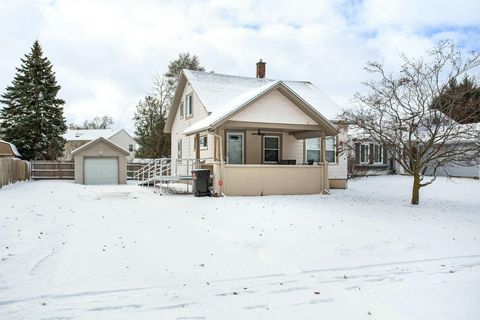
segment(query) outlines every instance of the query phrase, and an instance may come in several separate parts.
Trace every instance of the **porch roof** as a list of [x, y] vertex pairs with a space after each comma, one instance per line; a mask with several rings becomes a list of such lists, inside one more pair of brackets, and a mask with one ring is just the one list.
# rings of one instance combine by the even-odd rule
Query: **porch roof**
[[[335, 125], [327, 119], [315, 108], [301, 96], [286, 84], [282, 81], [277, 80], [267, 83], [260, 87], [256, 88], [236, 97], [227, 103], [225, 107], [212, 113], [204, 119], [192, 125], [184, 130], [184, 135], [190, 135], [204, 131], [212, 130], [222, 125], [226, 122], [233, 116], [248, 106], [268, 93], [276, 89], [288, 98], [308, 115], [317, 122], [318, 126], [311, 126], [308, 130], [319, 131], [325, 131], [327, 135], [336, 135], [338, 131]], [[262, 123], [254, 122], [250, 122], [250, 127], [261, 128]], [[286, 125], [282, 123], [269, 123], [270, 126], [278, 125], [276, 126], [282, 128]], [[297, 125], [300, 129], [304, 130], [301, 125]]]

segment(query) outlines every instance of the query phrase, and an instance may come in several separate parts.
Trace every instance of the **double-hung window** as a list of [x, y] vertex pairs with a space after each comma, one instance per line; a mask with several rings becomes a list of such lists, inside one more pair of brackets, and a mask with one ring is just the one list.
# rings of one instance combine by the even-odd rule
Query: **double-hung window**
[[[321, 161], [321, 138], [312, 138], [310, 139], [306, 139], [306, 161], [309, 162], [313, 161], [315, 164]], [[326, 146], [325, 153], [326, 161], [330, 163], [335, 163], [337, 155], [336, 146], [336, 137], [328, 137], [325, 141]]]
[[271, 136], [265, 135], [267, 136], [263, 136], [263, 162], [266, 163], [278, 163], [280, 159], [280, 137], [278, 136]]
[[201, 135], [199, 138], [199, 144], [200, 150], [204, 150], [208, 149], [208, 139], [207, 135]]
[[318, 138], [314, 138], [310, 139], [306, 139], [306, 161], [309, 162], [313, 161], [314, 162], [320, 162], [320, 156], [321, 148], [320, 139]]
[[360, 147], [360, 163], [364, 164], [368, 164], [369, 162], [370, 155], [369, 148], [370, 145], [368, 144], [361, 144]]
[[325, 157], [326, 155], [326, 161], [330, 163], [336, 163], [336, 137], [328, 137], [325, 142], [326, 146], [326, 152]]
[[182, 159], [182, 139], [179, 139], [177, 143], [177, 157], [178, 159]]
[[383, 164], [384, 162], [384, 151], [383, 146], [376, 144], [375, 143], [374, 148], [373, 162], [377, 164]]
[[186, 111], [185, 109], [186, 114], [185, 117], [191, 117], [193, 114], [193, 103], [192, 94], [190, 94], [186, 96], [186, 101], [185, 105]]

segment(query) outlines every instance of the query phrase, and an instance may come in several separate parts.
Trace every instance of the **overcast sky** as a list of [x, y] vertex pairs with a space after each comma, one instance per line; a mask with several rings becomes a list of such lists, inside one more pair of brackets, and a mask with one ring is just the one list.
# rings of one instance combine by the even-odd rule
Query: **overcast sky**
[[165, 71], [169, 61], [175, 58], [179, 52], [190, 52], [199, 56], [202, 64], [209, 71], [255, 77], [255, 63], [260, 57], [267, 62], [267, 78], [311, 81], [342, 106], [347, 106], [354, 92], [361, 89], [361, 82], [370, 77], [362, 70], [368, 60], [380, 60], [393, 67], [398, 64], [400, 52], [415, 56], [429, 49], [441, 39], [453, 39], [465, 50], [480, 50], [480, 0], [440, 0], [410, 1], [406, 0], [324, 1], [277, 0], [273, 1], [159, 1], [119, 1], [98, 0], [64, 1], [60, 0], [42, 1], [0, 0], [0, 91], [10, 84], [22, 56], [29, 51], [34, 39], [40, 40], [46, 55], [53, 64], [61, 89], [60, 96], [66, 100], [65, 111], [68, 122], [80, 122], [98, 115], [111, 114], [117, 128], [133, 129], [132, 117], [136, 103], [151, 90], [152, 77]]

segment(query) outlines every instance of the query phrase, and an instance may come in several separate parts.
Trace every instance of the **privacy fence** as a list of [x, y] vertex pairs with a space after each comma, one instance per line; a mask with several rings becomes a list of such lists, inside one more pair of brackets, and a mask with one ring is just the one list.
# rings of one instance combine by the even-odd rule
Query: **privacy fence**
[[[32, 179], [37, 180], [55, 179], [68, 180], [74, 180], [75, 165], [73, 161], [32, 161], [31, 164]], [[132, 181], [133, 177], [133, 173], [137, 170], [141, 168], [145, 164], [137, 163], [127, 163], [127, 179]]]
[[0, 158], [0, 188], [8, 184], [13, 183], [18, 181], [22, 181], [30, 179], [30, 170], [29, 163], [26, 161], [14, 158]]
[[36, 180], [51, 179], [59, 179], [74, 180], [74, 161], [51, 161], [37, 160], [35, 161], [31, 161], [31, 171], [32, 179]]

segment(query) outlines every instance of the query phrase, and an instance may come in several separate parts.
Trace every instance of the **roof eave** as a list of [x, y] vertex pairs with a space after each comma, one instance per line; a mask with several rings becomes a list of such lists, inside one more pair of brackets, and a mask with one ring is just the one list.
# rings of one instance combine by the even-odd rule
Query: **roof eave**
[[188, 79], [184, 70], [183, 69], [181, 73], [180, 74], [176, 89], [169, 110], [166, 123], [164, 129], [164, 133], [171, 133], [171, 131], [175, 118], [176, 114], [178, 110], [179, 103], [182, 92], [184, 92], [179, 89], [184, 87]]

